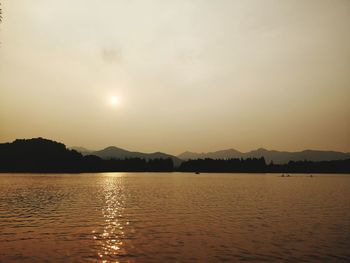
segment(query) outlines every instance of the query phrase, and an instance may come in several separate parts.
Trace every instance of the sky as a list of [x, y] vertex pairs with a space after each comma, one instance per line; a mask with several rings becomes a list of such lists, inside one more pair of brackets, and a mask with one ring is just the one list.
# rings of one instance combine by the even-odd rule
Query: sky
[[127, 0], [2, 0], [3, 18], [0, 29], [0, 143], [20, 138], [44, 137], [62, 142], [69, 146], [81, 146], [95, 150], [113, 145], [130, 150], [148, 152], [161, 151], [177, 155], [185, 150], [201, 152], [232, 148], [246, 152], [261, 147], [278, 150], [295, 151], [306, 149], [350, 151], [350, 1], [346, 0], [219, 0]]

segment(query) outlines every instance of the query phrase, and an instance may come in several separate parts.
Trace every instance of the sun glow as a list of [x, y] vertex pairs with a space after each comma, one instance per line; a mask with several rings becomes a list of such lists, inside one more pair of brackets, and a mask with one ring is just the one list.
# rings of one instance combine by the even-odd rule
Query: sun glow
[[120, 98], [116, 96], [112, 96], [109, 98], [109, 102], [111, 106], [116, 106], [120, 104]]

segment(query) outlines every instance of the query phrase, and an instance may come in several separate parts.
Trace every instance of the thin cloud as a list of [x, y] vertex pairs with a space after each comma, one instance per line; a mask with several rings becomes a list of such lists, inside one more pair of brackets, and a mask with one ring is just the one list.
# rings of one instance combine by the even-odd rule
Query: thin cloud
[[101, 49], [101, 56], [104, 62], [113, 64], [114, 63], [121, 63], [122, 61], [122, 53], [120, 48], [110, 47], [105, 47]]

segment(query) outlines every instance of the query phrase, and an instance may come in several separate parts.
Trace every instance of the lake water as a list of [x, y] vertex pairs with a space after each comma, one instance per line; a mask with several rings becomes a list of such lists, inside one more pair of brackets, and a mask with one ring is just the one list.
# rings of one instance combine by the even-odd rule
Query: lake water
[[350, 262], [350, 175], [315, 175], [311, 178], [307, 175], [294, 175], [282, 178], [275, 174], [211, 174], [169, 173], [99, 173], [74, 175], [0, 174], [0, 262], [175, 262], [298, 261], [314, 261]]

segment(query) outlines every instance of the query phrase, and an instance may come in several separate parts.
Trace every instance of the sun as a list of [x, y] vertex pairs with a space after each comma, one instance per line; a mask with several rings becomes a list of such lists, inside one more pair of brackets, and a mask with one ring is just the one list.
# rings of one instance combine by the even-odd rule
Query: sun
[[120, 98], [117, 96], [113, 96], [109, 97], [109, 102], [111, 106], [116, 106], [120, 104]]

